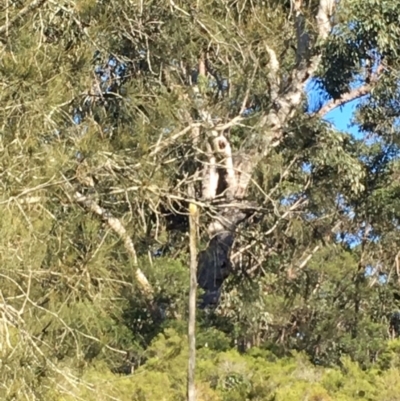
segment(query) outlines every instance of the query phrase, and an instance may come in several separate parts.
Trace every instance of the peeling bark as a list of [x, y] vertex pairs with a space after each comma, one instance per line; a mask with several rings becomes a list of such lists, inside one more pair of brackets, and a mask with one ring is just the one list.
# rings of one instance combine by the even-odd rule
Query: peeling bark
[[[225, 202], [225, 206], [219, 209], [208, 227], [208, 233], [210, 237], [210, 241], [206, 249], [199, 253], [197, 271], [197, 283], [204, 291], [201, 307], [207, 307], [218, 303], [223, 282], [233, 270], [230, 256], [238, 225], [245, 220], [255, 210], [244, 199], [245, 194], [256, 162], [255, 158], [241, 156], [233, 157], [229, 141], [224, 136], [218, 136], [214, 142], [216, 151], [222, 156], [219, 174], [213, 177], [213, 187], [205, 186], [206, 191], [205, 196], [214, 195], [214, 200], [219, 195]], [[211, 154], [211, 159], [216, 158], [215, 154]], [[215, 175], [215, 170], [207, 170]], [[210, 177], [207, 182], [211, 182]]]

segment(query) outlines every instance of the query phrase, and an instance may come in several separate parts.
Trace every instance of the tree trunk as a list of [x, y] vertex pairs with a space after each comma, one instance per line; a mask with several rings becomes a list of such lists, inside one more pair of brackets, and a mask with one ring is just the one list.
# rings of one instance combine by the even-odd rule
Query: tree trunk
[[[268, 154], [270, 150], [282, 141], [284, 134], [284, 128], [303, 102], [306, 84], [320, 65], [321, 54], [310, 56], [307, 51], [310, 38], [305, 29], [302, 7], [300, 2], [295, 2], [297, 47], [297, 64], [292, 74], [290, 87], [280, 87], [280, 67], [278, 59], [274, 50], [268, 46], [269, 62], [269, 80], [271, 84], [270, 95], [273, 100], [273, 107], [262, 119], [260, 126], [266, 131], [262, 138], [259, 151], [254, 149], [252, 157], [244, 158], [245, 162], [241, 164], [233, 155], [229, 141], [222, 132], [241, 121], [243, 115], [238, 115], [229, 122], [221, 126], [214, 125], [210, 113], [202, 109], [200, 114], [203, 121], [209, 128], [209, 139], [211, 143], [207, 143], [208, 165], [204, 168], [202, 193], [205, 200], [212, 201], [219, 199], [224, 200], [225, 206], [217, 214], [209, 227], [210, 240], [206, 249], [199, 254], [197, 272], [198, 284], [204, 291], [202, 307], [206, 307], [218, 302], [223, 282], [228, 276], [232, 270], [230, 254], [238, 225], [242, 222], [251, 214], [253, 209], [243, 200], [252, 174], [259, 161]], [[319, 40], [324, 41], [332, 30], [331, 19], [336, 3], [332, 0], [320, 0], [316, 18]], [[343, 104], [339, 101], [333, 107]], [[359, 97], [358, 92], [352, 96]]]
[[[244, 156], [236, 157], [232, 156], [230, 145], [227, 139], [221, 135], [214, 140], [214, 152], [209, 155], [210, 163], [207, 167], [203, 181], [203, 196], [209, 200], [221, 199], [225, 204], [221, 207], [216, 206], [217, 212], [208, 228], [210, 240], [206, 249], [199, 253], [197, 272], [197, 283], [204, 291], [203, 300], [201, 307], [205, 308], [218, 302], [223, 281], [228, 277], [232, 270], [230, 255], [238, 225], [246, 219], [255, 210], [248, 202], [243, 199], [258, 157]], [[218, 168], [216, 164], [217, 156], [221, 159], [221, 154], [223, 157]]]

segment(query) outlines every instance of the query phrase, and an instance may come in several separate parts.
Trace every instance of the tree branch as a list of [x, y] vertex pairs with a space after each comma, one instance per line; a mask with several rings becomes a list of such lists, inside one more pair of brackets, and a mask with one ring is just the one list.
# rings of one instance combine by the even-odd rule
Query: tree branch
[[305, 28], [306, 23], [304, 15], [301, 9], [302, 4], [302, 0], [293, 0], [292, 3], [293, 10], [295, 11], [295, 23], [297, 44], [296, 57], [296, 65], [299, 67], [305, 59], [306, 57], [309, 44], [309, 35]]
[[123, 242], [125, 247], [133, 261], [135, 268], [135, 277], [142, 290], [142, 291], [149, 301], [153, 299], [153, 290], [146, 276], [138, 266], [137, 254], [132, 240], [127, 233], [125, 228], [119, 219], [115, 218], [110, 212], [99, 206], [96, 202], [76, 191], [73, 196], [76, 202], [82, 205], [103, 219], [108, 225], [118, 236]]
[[366, 82], [365, 84], [346, 93], [342, 94], [340, 98], [331, 100], [326, 103], [318, 112], [311, 114], [314, 116], [316, 115], [321, 117], [325, 115], [337, 107], [341, 106], [356, 99], [360, 98], [369, 94], [378, 80], [385, 68], [381, 63], [377, 68], [375, 73], [368, 72]]
[[7, 23], [0, 27], [0, 34], [2, 34], [8, 31], [11, 26], [15, 24], [18, 20], [22, 18], [30, 12], [42, 6], [47, 0], [34, 0], [34, 1], [25, 7], [13, 18], [7, 22]]
[[[278, 96], [272, 109], [261, 121], [261, 126], [267, 125], [271, 129], [264, 145], [264, 156], [268, 153], [270, 148], [279, 144], [283, 136], [283, 128], [288, 119], [292, 118], [296, 110], [301, 103], [304, 96], [305, 84], [313, 75], [319, 66], [322, 54], [318, 54], [311, 58], [307, 64], [303, 62], [293, 71], [291, 86]], [[318, 27], [318, 39], [322, 41], [326, 40], [332, 28], [331, 17], [335, 7], [335, 0], [320, 0], [317, 16], [316, 16]], [[294, 1], [293, 6], [296, 14], [300, 14], [301, 1]], [[298, 40], [305, 40], [306, 36], [302, 39], [300, 25], [297, 30]], [[297, 43], [300, 47], [299, 51], [303, 51], [304, 43]]]
[[266, 50], [270, 58], [269, 65], [269, 73], [268, 75], [269, 81], [271, 88], [271, 98], [274, 100], [278, 97], [280, 84], [279, 83], [279, 77], [278, 75], [280, 67], [279, 62], [277, 58], [276, 53], [273, 49], [266, 45]]
[[322, 117], [334, 109], [354, 100], [362, 97], [367, 95], [371, 92], [372, 86], [371, 84], [365, 84], [360, 87], [353, 90], [342, 95], [340, 98], [331, 100], [323, 106], [321, 108], [318, 112], [311, 114], [314, 116], [318, 116]]

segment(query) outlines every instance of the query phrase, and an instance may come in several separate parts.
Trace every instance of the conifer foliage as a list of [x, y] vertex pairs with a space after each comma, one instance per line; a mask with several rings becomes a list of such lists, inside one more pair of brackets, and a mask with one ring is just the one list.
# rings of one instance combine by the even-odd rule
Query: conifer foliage
[[[398, 398], [400, 313], [400, 235], [399, 127], [400, 13], [396, 0], [169, 0], [4, 0], [0, 6], [0, 398], [6, 400], [185, 400], [186, 393], [188, 297], [189, 291], [189, 204], [196, 205], [196, 230], [198, 302], [196, 328], [196, 396], [200, 400], [393, 400]], [[337, 130], [330, 122], [330, 112], [357, 100], [354, 120], [360, 130], [357, 136]]]

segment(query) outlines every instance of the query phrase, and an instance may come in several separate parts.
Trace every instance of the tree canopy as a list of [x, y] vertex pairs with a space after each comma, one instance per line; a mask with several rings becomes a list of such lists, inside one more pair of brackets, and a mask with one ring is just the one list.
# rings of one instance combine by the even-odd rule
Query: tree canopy
[[[196, 386], [199, 400], [391, 400], [398, 399], [400, 311], [400, 178], [399, 76], [400, 10], [395, 0], [185, 0], [5, 0], [0, 6], [0, 372], [0, 397], [5, 400], [185, 400], [189, 274], [189, 203], [197, 206], [197, 278], [198, 288]], [[327, 117], [331, 110], [358, 100], [354, 121], [361, 131], [357, 137], [337, 130]]]

